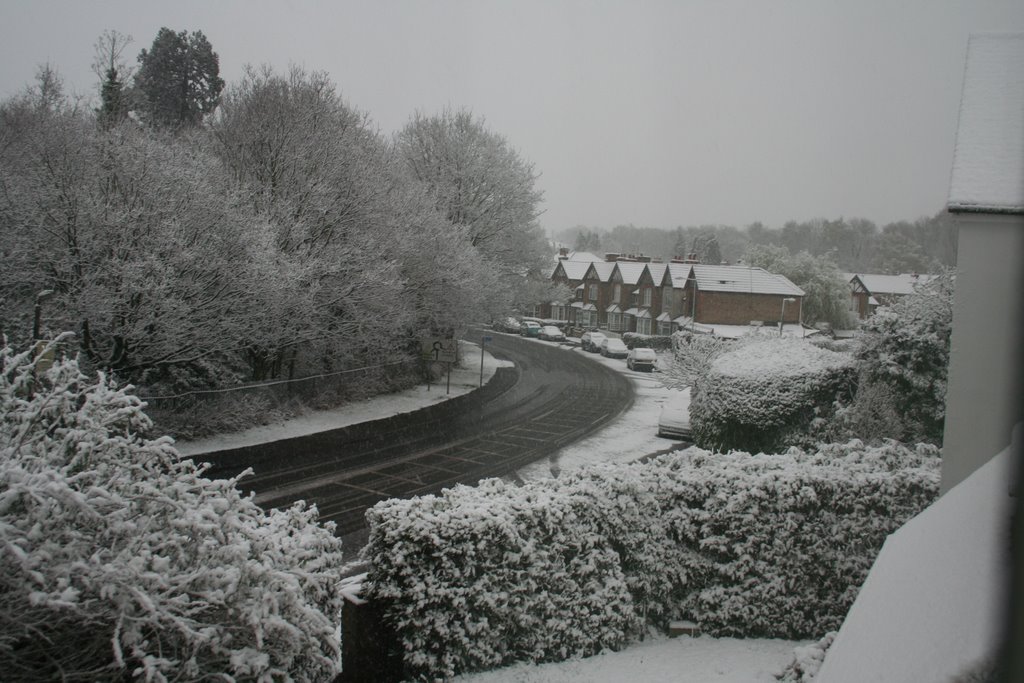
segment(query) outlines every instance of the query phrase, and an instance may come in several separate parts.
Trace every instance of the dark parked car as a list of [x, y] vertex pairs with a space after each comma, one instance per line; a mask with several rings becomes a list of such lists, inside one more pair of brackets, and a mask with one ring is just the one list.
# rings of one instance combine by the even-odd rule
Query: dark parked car
[[550, 341], [564, 341], [567, 339], [561, 329], [560, 330], [557, 326], [550, 325], [542, 327], [538, 335], [539, 339]]
[[583, 332], [581, 339], [581, 346], [583, 350], [596, 353], [600, 352], [601, 343], [607, 338], [603, 333], [594, 331]]

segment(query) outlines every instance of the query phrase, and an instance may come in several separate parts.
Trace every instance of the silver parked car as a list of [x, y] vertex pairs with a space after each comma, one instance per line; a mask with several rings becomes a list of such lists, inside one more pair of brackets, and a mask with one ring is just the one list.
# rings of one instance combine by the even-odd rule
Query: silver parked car
[[602, 341], [600, 349], [601, 355], [611, 358], [626, 358], [629, 351], [625, 344], [621, 339], [615, 338], [607, 338]]
[[607, 338], [603, 333], [595, 331], [589, 331], [583, 333], [581, 337], [581, 346], [584, 351], [592, 352], [596, 353], [600, 352], [601, 343]]
[[657, 358], [656, 354], [653, 349], [647, 348], [635, 348], [629, 351], [626, 361], [627, 367], [631, 370], [640, 370], [650, 372], [654, 370]]

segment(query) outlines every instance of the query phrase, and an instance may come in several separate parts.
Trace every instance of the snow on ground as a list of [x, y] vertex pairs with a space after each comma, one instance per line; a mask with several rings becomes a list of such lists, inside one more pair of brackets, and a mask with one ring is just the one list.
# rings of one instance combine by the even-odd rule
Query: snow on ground
[[792, 659], [795, 642], [777, 640], [714, 638], [703, 636], [698, 638], [658, 636], [633, 645], [617, 653], [605, 653], [588, 658], [540, 665], [524, 663], [488, 672], [461, 676], [453, 680], [465, 683], [573, 683], [620, 683], [627, 680], [648, 683], [739, 683], [774, 682], [776, 673], [781, 672]]
[[[793, 649], [805, 643], [784, 640], [718, 639], [705, 636], [698, 638], [653, 637], [615, 653], [605, 653], [594, 657], [540, 665], [523, 664], [457, 679], [468, 683], [584, 681], [597, 683], [630, 680], [649, 682], [670, 681], [674, 683], [752, 683], [771, 680], [793, 659]], [[428, 388], [423, 386], [326, 411], [318, 411], [283, 422], [205, 439], [175, 444], [184, 456], [291, 438], [411, 411], [476, 389], [480, 382], [480, 345], [459, 341], [464, 367], [452, 369], [450, 394], [446, 394], [444, 379]], [[558, 471], [598, 462], [622, 462], [670, 449], [679, 443], [655, 436], [661, 406], [679, 392], [662, 386], [659, 373], [629, 372], [624, 360], [604, 358], [597, 354], [586, 354], [595, 360], [631, 376], [637, 394], [633, 405], [609, 425], [593, 435], [519, 471], [521, 479], [532, 480], [554, 476]], [[483, 352], [483, 382], [489, 381], [498, 367], [510, 365]], [[572, 352], [585, 353], [577, 347]]]

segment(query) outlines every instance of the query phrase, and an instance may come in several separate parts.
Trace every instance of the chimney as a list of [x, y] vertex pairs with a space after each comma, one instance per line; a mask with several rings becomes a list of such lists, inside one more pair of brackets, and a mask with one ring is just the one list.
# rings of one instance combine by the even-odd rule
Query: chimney
[[568, 259], [568, 253], [569, 251], [567, 247], [560, 247], [558, 251], [558, 257], [560, 260], [564, 260]]
[[605, 253], [605, 262], [615, 262], [619, 260], [619, 253]]

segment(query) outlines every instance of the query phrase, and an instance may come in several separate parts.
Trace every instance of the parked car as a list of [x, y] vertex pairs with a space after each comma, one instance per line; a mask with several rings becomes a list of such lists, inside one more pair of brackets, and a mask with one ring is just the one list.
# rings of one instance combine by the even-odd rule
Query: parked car
[[541, 330], [541, 324], [531, 321], [524, 321], [520, 327], [520, 335], [528, 337], [538, 337]]
[[647, 348], [634, 348], [628, 352], [626, 362], [627, 367], [631, 370], [640, 370], [649, 372], [653, 371], [657, 360], [657, 357], [653, 349]]
[[594, 331], [583, 332], [581, 336], [581, 346], [583, 350], [596, 353], [600, 352], [601, 343], [607, 338], [603, 333]]
[[546, 326], [543, 326], [538, 334], [538, 337], [543, 340], [552, 341], [564, 341], [567, 339], [561, 329], [560, 330], [557, 326], [550, 325]]
[[607, 338], [601, 342], [600, 352], [602, 356], [613, 358], [626, 358], [629, 351], [625, 344], [621, 339], [615, 338]]
[[521, 330], [520, 322], [514, 317], [505, 317], [494, 321], [492, 326], [495, 331], [511, 333], [519, 333]]
[[672, 397], [667, 400], [663, 406], [659, 419], [657, 436], [661, 437], [670, 438], [692, 439], [691, 425], [689, 411], [691, 396], [691, 388], [686, 388], [677, 397], [673, 391]]

